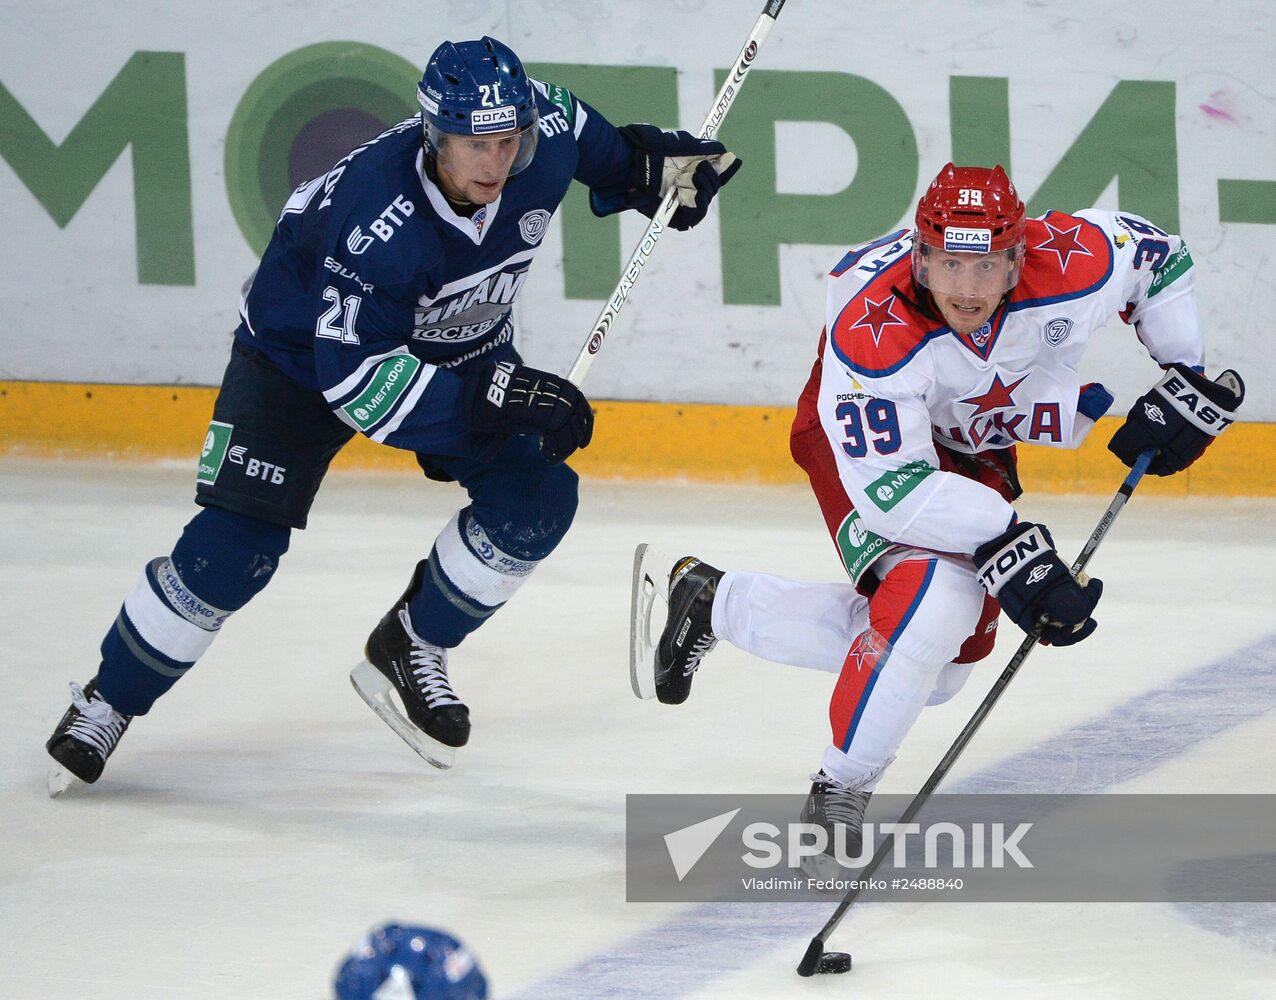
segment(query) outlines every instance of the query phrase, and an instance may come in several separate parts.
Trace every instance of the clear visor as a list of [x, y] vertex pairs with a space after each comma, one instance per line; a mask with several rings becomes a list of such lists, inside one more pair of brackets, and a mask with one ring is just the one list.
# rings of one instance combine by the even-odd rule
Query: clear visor
[[1021, 273], [1024, 248], [1022, 243], [1005, 250], [983, 253], [945, 251], [919, 242], [915, 244], [912, 259], [913, 276], [917, 284], [935, 293], [960, 297], [978, 298], [999, 297], [1014, 288]]
[[426, 117], [426, 135], [429, 148], [450, 171], [460, 171], [468, 175], [476, 171], [500, 172], [503, 177], [516, 174], [528, 166], [536, 151], [539, 129], [536, 119], [520, 129], [474, 135], [445, 132], [439, 129]]

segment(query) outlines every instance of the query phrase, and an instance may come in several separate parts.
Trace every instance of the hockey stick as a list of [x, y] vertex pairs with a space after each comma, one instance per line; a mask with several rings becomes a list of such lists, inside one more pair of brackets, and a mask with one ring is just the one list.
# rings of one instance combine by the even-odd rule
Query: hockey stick
[[[907, 824], [913, 819], [955, 763], [1002, 695], [1029, 654], [1038, 644], [1045, 621], [1044, 617], [1029, 633], [996, 682], [921, 789], [905, 810], [898, 824]], [[841, 921], [881, 863], [894, 846], [894, 831], [888, 835], [866, 866], [855, 878], [856, 887], [849, 891], [822, 929], [811, 941], [797, 969], [798, 974], [805, 977], [813, 975], [819, 967], [825, 941]], [[1071, 568], [1073, 576], [1082, 572], [1152, 461], [1155, 451], [1148, 451], [1139, 456]]]
[[[568, 379], [579, 387], [598, 353], [611, 327], [657, 244], [677, 206], [676, 192], [672, 189], [666, 194], [624, 269], [618, 282], [569, 371]], [[734, 68], [724, 81], [715, 101], [698, 134], [701, 139], [712, 139], [732, 105], [763, 43], [787, 0], [767, 0], [762, 11], [738, 57]]]

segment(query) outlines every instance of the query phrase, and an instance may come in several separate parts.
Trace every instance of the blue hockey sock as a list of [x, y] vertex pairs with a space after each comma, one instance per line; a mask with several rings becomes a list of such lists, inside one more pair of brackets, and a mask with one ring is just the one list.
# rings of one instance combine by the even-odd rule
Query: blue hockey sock
[[289, 528], [215, 508], [204, 508], [186, 526], [171, 556], [152, 559], [126, 598], [118, 616], [101, 645], [102, 662], [98, 673], [98, 689], [115, 710], [127, 715], [142, 715], [192, 666], [212, 642], [225, 619], [264, 588], [289, 545]]

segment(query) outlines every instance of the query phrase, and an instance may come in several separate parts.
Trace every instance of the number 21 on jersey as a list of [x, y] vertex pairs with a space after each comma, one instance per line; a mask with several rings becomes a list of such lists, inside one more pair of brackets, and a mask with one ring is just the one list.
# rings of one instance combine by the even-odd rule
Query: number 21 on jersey
[[[350, 295], [343, 298], [336, 288], [328, 285], [322, 293], [329, 306], [317, 320], [316, 329], [316, 337], [338, 340], [348, 344], [359, 344], [360, 340], [354, 328], [361, 299], [359, 295]], [[340, 325], [336, 322], [340, 317]]]

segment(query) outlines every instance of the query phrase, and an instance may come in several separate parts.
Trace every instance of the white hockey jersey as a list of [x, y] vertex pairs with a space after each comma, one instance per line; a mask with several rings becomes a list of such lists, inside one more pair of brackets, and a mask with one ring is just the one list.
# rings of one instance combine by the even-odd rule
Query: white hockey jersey
[[1083, 393], [1077, 369], [1090, 335], [1117, 314], [1130, 324], [1157, 363], [1202, 364], [1202, 341], [1193, 290], [1193, 264], [1183, 240], [1132, 214], [1087, 210], [1070, 215], [1054, 212], [1027, 223], [1025, 264], [1018, 284], [987, 324], [969, 336], [959, 334], [917, 307], [910, 262], [912, 233], [904, 229], [848, 253], [830, 274], [817, 406], [819, 420], [835, 454], [839, 476], [856, 509], [838, 537], [853, 579], [894, 544], [947, 553], [969, 553], [1010, 526], [1014, 509], [994, 490], [961, 474], [942, 471], [935, 442], [967, 455], [1024, 442], [1075, 449], [1112, 401], [1102, 389]]

